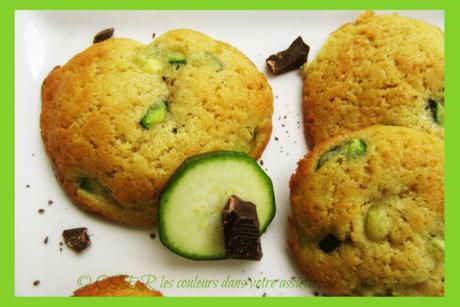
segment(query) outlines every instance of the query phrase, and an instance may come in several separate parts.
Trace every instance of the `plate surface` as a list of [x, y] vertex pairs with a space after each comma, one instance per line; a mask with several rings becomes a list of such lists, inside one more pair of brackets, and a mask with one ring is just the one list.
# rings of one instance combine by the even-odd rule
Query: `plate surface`
[[[285, 49], [299, 34], [311, 46], [309, 60], [313, 58], [330, 33], [344, 23], [352, 21], [362, 12], [356, 11], [42, 11], [16, 11], [15, 30], [15, 289], [17, 296], [69, 296], [74, 289], [93, 281], [101, 275], [126, 274], [143, 280], [168, 296], [307, 296], [313, 294], [313, 287], [305, 283], [292, 261], [287, 245], [287, 217], [289, 213], [288, 182], [297, 162], [308, 151], [304, 139], [301, 112], [302, 84], [300, 74], [295, 71], [274, 78], [266, 71], [265, 60], [270, 54]], [[120, 226], [91, 216], [74, 206], [61, 190], [55, 178], [41, 141], [39, 126], [40, 103], [40, 87], [43, 79], [54, 66], [63, 64], [73, 56], [89, 46], [95, 33], [109, 27], [116, 27], [115, 36], [132, 38], [148, 44], [154, 32], [158, 36], [170, 29], [186, 27], [203, 32], [216, 39], [230, 43], [248, 56], [260, 70], [267, 74], [275, 96], [272, 137], [262, 157], [264, 167], [274, 182], [278, 214], [262, 238], [263, 258], [260, 262], [248, 262], [235, 260], [195, 262], [177, 256], [162, 245], [158, 238], [152, 239], [149, 234], [157, 232], [157, 227], [140, 228]], [[93, 245], [79, 255], [62, 245], [62, 230], [81, 226], [88, 227]], [[444, 11], [401, 11], [400, 14], [425, 20], [444, 29]], [[33, 286], [34, 280], [40, 280], [39, 286]], [[44, 244], [44, 238], [48, 236], [48, 243]], [[45, 209], [41, 215], [38, 209]]]

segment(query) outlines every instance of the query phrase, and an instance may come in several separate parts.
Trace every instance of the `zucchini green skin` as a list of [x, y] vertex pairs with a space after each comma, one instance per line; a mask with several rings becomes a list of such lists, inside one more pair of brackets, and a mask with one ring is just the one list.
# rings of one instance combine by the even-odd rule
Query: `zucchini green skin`
[[261, 234], [264, 233], [276, 215], [276, 205], [273, 184], [269, 176], [261, 169], [256, 160], [242, 152], [230, 151], [214, 151], [189, 157], [183, 162], [169, 179], [160, 193], [159, 198], [158, 220], [160, 241], [169, 249], [175, 253], [189, 259], [196, 260], [217, 260], [226, 259], [225, 255], [219, 256], [205, 256], [187, 252], [177, 247], [170, 243], [165, 226], [166, 222], [164, 213], [167, 206], [169, 194], [173, 191], [174, 188], [187, 173], [205, 161], [206, 164], [214, 160], [233, 159], [243, 161], [256, 167], [260, 170], [259, 174], [263, 180], [271, 194], [271, 213], [264, 225], [261, 224]]

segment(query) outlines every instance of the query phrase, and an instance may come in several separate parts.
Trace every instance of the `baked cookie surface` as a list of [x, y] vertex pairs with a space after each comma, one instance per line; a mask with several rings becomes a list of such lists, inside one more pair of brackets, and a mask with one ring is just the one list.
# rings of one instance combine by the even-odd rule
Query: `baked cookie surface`
[[78, 297], [101, 296], [123, 297], [124, 296], [143, 296], [160, 297], [162, 296], [161, 292], [153, 290], [149, 288], [142, 281], [137, 281], [133, 284], [131, 284], [127, 281], [128, 277], [127, 275], [119, 275], [115, 276], [111, 276], [96, 282], [90, 284], [80, 288], [74, 291], [73, 296]]
[[156, 219], [156, 203], [159, 192], [169, 177], [184, 159], [198, 153], [219, 150], [244, 151], [256, 159], [261, 155], [270, 137], [273, 100], [271, 89], [265, 77], [246, 56], [228, 44], [214, 40], [203, 34], [192, 30], [180, 29], [165, 33], [147, 46], [129, 39], [112, 38], [93, 45], [73, 58], [62, 67], [55, 68], [46, 78], [42, 87], [41, 131], [46, 150], [52, 162], [55, 173], [65, 191], [76, 204], [85, 209], [115, 221], [131, 224], [154, 224]]
[[444, 34], [440, 29], [425, 22], [393, 14], [378, 16], [371, 12], [365, 12], [355, 22], [344, 25], [331, 34], [313, 62], [303, 67], [304, 89], [304, 98], [303, 107], [306, 138], [313, 145], [338, 134], [378, 124], [413, 127], [442, 136], [444, 135], [443, 123], [444, 87]]
[[302, 272], [310, 279], [329, 292], [340, 295], [444, 295], [444, 217], [444, 152], [442, 139], [433, 134], [429, 134], [413, 128], [382, 126], [375, 126], [336, 137], [319, 144], [300, 162], [290, 181], [290, 198], [292, 211], [289, 230], [290, 236], [289, 243], [296, 262]]

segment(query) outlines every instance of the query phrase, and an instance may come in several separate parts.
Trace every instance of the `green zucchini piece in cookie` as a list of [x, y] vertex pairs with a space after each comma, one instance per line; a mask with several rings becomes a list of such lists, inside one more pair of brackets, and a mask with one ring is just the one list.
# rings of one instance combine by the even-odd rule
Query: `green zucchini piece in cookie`
[[242, 152], [224, 151], [219, 151], [197, 155], [186, 159], [170, 178], [160, 195], [158, 212], [159, 234], [161, 242], [174, 253], [193, 260], [213, 260], [226, 258], [226, 251], [224, 241], [224, 232], [222, 220], [222, 211], [230, 197], [234, 195], [255, 205], [259, 222], [260, 233], [264, 232], [273, 219], [276, 211], [274, 194], [272, 181], [253, 158]]
[[436, 123], [442, 126], [444, 125], [444, 107], [440, 103], [433, 99], [429, 99], [426, 107], [424, 108], [427, 110], [431, 113], [432, 120]]
[[223, 70], [224, 69], [224, 65], [214, 54], [210, 52], [206, 52], [205, 54], [208, 59], [213, 63], [216, 65], [216, 72], [219, 72]]
[[343, 157], [347, 160], [350, 160], [366, 154], [367, 148], [367, 144], [361, 139], [356, 138], [347, 141], [339, 145], [334, 146], [324, 153], [319, 159], [316, 168], [317, 172], [325, 163], [334, 158]]
[[140, 122], [141, 126], [145, 128], [146, 129], [150, 129], [154, 124], [158, 123], [163, 122], [166, 116], [167, 110], [167, 101], [163, 101], [149, 108], [149, 109]]
[[171, 64], [181, 65], [182, 64], [186, 64], [187, 62], [185, 55], [179, 52], [175, 52], [168, 54], [168, 62]]
[[97, 180], [85, 177], [82, 177], [80, 181], [80, 189], [81, 189], [87, 192], [104, 198], [108, 197], [111, 193], [110, 189], [107, 188], [100, 184]]

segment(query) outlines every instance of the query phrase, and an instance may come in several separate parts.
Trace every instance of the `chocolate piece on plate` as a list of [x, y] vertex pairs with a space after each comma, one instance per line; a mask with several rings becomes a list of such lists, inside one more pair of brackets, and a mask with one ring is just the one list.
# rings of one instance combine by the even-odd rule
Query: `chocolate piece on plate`
[[277, 53], [270, 56], [266, 59], [266, 63], [270, 71], [275, 75], [284, 73], [294, 69], [298, 68], [307, 62], [308, 55], [310, 48], [302, 39], [300, 36], [295, 39], [287, 49]]
[[260, 260], [262, 257], [262, 251], [260, 239], [260, 227], [257, 215], [256, 207], [253, 203], [245, 201], [233, 195], [229, 199], [222, 212], [222, 219], [224, 231], [224, 238], [226, 253], [227, 257], [236, 259], [255, 260]]
[[101, 31], [95, 35], [93, 40], [93, 44], [101, 42], [111, 38], [112, 37], [115, 30], [113, 27]]
[[72, 249], [78, 252], [79, 252], [87, 248], [91, 243], [90, 239], [87, 233], [87, 228], [83, 227], [79, 228], [76, 228], [64, 230], [63, 233], [64, 240], [67, 246]]

